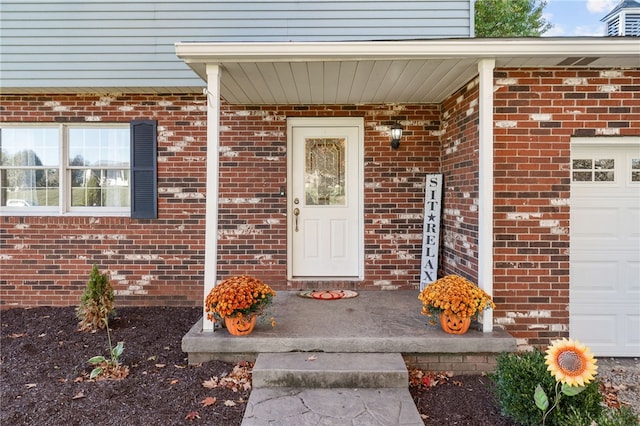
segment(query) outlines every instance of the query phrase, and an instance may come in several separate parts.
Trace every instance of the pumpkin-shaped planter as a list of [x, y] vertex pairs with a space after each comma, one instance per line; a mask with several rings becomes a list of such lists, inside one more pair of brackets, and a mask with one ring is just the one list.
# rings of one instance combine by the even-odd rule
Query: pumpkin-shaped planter
[[[226, 279], [211, 289], [205, 301], [205, 311], [208, 319], [217, 322], [223, 322], [229, 333], [238, 336], [250, 334], [256, 325], [257, 316], [262, 314], [272, 302], [275, 292], [269, 285], [252, 276], [237, 276]], [[275, 323], [272, 318], [272, 325]]]
[[461, 318], [456, 315], [449, 315], [442, 313], [440, 315], [440, 323], [443, 330], [444, 331], [451, 334], [463, 334], [467, 332], [470, 326], [471, 322], [471, 318]]
[[233, 316], [228, 316], [224, 318], [225, 326], [230, 334], [237, 336], [242, 336], [250, 334], [254, 329], [257, 319], [257, 315], [244, 316], [245, 315], [235, 315]]

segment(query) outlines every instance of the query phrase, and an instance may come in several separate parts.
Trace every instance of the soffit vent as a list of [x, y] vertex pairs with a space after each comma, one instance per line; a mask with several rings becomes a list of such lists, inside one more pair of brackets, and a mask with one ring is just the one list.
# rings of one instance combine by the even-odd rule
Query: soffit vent
[[569, 57], [556, 64], [559, 66], [585, 66], [590, 64], [599, 59], [598, 57]]

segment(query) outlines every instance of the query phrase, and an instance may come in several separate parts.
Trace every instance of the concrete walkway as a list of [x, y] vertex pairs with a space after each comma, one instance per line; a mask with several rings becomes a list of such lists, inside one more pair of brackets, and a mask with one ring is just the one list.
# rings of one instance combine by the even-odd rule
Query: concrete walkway
[[242, 426], [300, 426], [325, 425], [402, 426], [416, 426], [424, 424], [417, 411], [408, 389], [319, 389], [267, 388], [253, 390], [249, 399]]
[[369, 425], [373, 426], [422, 425], [422, 420], [408, 390], [408, 373], [400, 353], [260, 353], [253, 370], [253, 387], [243, 419], [242, 426], [291, 425]]

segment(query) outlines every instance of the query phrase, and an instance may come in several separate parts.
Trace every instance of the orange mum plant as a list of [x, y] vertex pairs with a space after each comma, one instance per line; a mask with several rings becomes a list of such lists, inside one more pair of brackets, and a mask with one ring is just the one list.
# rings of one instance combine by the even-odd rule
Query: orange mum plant
[[448, 315], [456, 315], [462, 319], [475, 317], [480, 312], [488, 308], [495, 308], [495, 305], [488, 294], [470, 281], [458, 275], [449, 275], [432, 282], [426, 286], [420, 293], [418, 297], [423, 303], [422, 314], [431, 317], [444, 313]]
[[207, 313], [207, 318], [214, 321], [231, 316], [238, 316], [258, 315], [262, 313], [272, 302], [275, 292], [270, 286], [255, 277], [249, 276], [237, 276], [226, 279], [212, 289], [209, 293], [205, 301], [205, 310]]

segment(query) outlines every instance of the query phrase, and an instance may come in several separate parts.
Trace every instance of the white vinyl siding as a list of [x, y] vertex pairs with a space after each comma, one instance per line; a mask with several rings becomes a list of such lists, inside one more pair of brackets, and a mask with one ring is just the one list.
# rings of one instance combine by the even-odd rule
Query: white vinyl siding
[[411, 1], [363, 0], [329, 1], [310, 0], [156, 1], [119, 2], [88, 0], [47, 1], [41, 0], [0, 0], [2, 12], [0, 19], [2, 62], [0, 81], [3, 93], [26, 92], [44, 88], [56, 89], [75, 88], [102, 90], [106, 88], [152, 88], [156, 90], [201, 87], [203, 82], [175, 55], [174, 43], [181, 41], [241, 42], [246, 41], [358, 41], [471, 37], [471, 0], [446, 1], [434, 0]]

